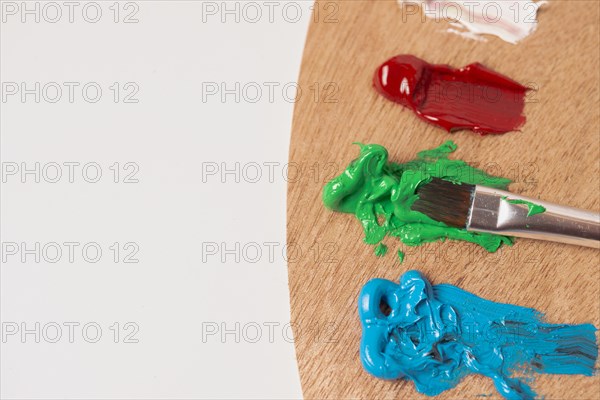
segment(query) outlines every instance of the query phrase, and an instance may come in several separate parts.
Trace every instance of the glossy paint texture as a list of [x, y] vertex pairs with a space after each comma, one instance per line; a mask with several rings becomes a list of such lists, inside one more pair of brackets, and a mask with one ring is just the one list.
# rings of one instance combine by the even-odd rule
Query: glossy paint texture
[[531, 399], [536, 395], [525, 381], [532, 373], [592, 375], [598, 352], [594, 326], [589, 324], [580, 325], [548, 324], [541, 321], [542, 315], [534, 309], [488, 301], [452, 285], [444, 284], [432, 286], [419, 272], [413, 270], [405, 273], [398, 284], [387, 280], [373, 279], [364, 286], [359, 297], [359, 314], [363, 330], [360, 353], [363, 366], [370, 374], [383, 379], [411, 379], [419, 392], [432, 396], [454, 387], [468, 374], [481, 374], [492, 379], [498, 392], [508, 399]]
[[[419, 196], [415, 192], [420, 185], [428, 182], [434, 177], [450, 180], [457, 183], [478, 184], [500, 189], [506, 189], [511, 180], [492, 176], [459, 160], [452, 160], [447, 157], [457, 148], [453, 141], [448, 141], [437, 148], [420, 152], [415, 160], [402, 164], [388, 162], [388, 152], [384, 147], [375, 144], [361, 145], [359, 157], [350, 163], [343, 173], [332, 180], [323, 188], [323, 204], [331, 210], [354, 214], [361, 224], [365, 235], [364, 241], [371, 245], [377, 245], [387, 236], [396, 237], [408, 246], [416, 246], [424, 243], [449, 239], [466, 241], [478, 244], [490, 252], [494, 252], [503, 244], [512, 244], [512, 238], [485, 233], [468, 232], [464, 229], [450, 227], [410, 208]], [[404, 257], [399, 255], [401, 262]]]
[[400, 55], [387, 61], [376, 70], [373, 83], [375, 88], [381, 95], [410, 109], [420, 118], [450, 132], [467, 129], [482, 134], [499, 134], [517, 130], [525, 123], [523, 112], [526, 92], [528, 88], [478, 63], [471, 64], [461, 69], [456, 69], [446, 65], [434, 65], [412, 55]]
[[525, 200], [517, 199], [511, 199], [505, 196], [506, 197], [502, 197], [503, 200], [509, 203], [514, 204], [520, 204], [524, 205], [528, 207], [528, 210], [527, 217], [542, 213], [546, 211], [546, 208], [538, 204], [533, 203]]
[[[409, 7], [418, 5], [422, 7], [424, 15], [437, 23], [441, 21], [448, 21], [452, 27], [447, 29], [447, 31], [475, 40], [486, 41], [485, 35], [494, 35], [509, 43], [515, 44], [534, 32], [537, 27], [537, 13], [540, 7], [548, 2], [544, 1], [521, 0], [517, 1], [481, 0], [476, 1], [468, 0], [398, 0], [399, 4]], [[404, 11], [410, 16], [415, 11], [408, 8]]]

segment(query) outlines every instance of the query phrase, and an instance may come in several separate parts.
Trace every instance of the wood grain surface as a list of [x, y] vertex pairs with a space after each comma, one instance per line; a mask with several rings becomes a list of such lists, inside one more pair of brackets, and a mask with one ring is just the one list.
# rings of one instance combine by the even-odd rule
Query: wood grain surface
[[[353, 215], [332, 212], [324, 208], [321, 198], [323, 185], [358, 155], [358, 148], [351, 142], [378, 143], [388, 147], [391, 161], [402, 162], [412, 159], [419, 150], [435, 147], [451, 138], [460, 146], [453, 156], [481, 166], [489, 172], [513, 179], [512, 192], [596, 211], [600, 209], [600, 152], [599, 3], [595, 1], [552, 1], [540, 11], [538, 31], [515, 46], [489, 36], [487, 42], [477, 42], [444, 32], [449, 25], [404, 13], [393, 0], [319, 2], [308, 35], [299, 83], [303, 95], [296, 101], [289, 159], [295, 173], [288, 186], [288, 233], [289, 281], [295, 342], [304, 396], [308, 399], [417, 399], [426, 397], [416, 392], [411, 381], [380, 381], [363, 371], [359, 358], [360, 325], [357, 310], [357, 297], [364, 283], [375, 277], [397, 280], [406, 270], [419, 269], [434, 283], [451, 283], [487, 299], [538, 308], [551, 323], [591, 323], [600, 328], [600, 250], [522, 239], [492, 255], [472, 244], [460, 242], [435, 243], [412, 249], [389, 237], [384, 241], [390, 251], [386, 257], [375, 258], [372, 247], [364, 244], [361, 226]], [[434, 63], [445, 63], [458, 67], [477, 61], [536, 89], [528, 98], [525, 110], [527, 121], [521, 132], [481, 137], [468, 131], [449, 134], [416, 118], [411, 112], [378, 96], [371, 86], [373, 71], [384, 60], [401, 53], [413, 54]], [[600, 395], [600, 377], [536, 375], [532, 388], [547, 399], [597, 399]], [[454, 389], [441, 394], [440, 398], [476, 398], [479, 394], [499, 398], [490, 379], [471, 375]], [[400, 248], [407, 253], [403, 265], [395, 255]]]

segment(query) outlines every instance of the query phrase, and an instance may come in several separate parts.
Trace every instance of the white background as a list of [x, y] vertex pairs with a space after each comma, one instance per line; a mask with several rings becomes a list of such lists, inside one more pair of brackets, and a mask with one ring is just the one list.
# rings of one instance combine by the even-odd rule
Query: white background
[[294, 93], [312, 2], [258, 2], [258, 9], [245, 8], [244, 2], [145, 1], [129, 2], [97, 1], [103, 15], [95, 23], [97, 6], [76, 1], [73, 9], [57, 1], [62, 16], [56, 23], [56, 7], [33, 1], [25, 3], [35, 13], [24, 13], [22, 2], [3, 2], [0, 46], [2, 187], [1, 194], [2, 246], [1, 289], [1, 396], [5, 398], [301, 398], [290, 320], [285, 250], [286, 170]]

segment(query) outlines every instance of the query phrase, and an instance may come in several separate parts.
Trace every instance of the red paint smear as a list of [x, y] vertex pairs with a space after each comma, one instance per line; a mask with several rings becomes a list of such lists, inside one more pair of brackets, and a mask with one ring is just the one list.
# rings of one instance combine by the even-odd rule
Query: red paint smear
[[378, 68], [374, 76], [374, 85], [378, 92], [389, 99], [413, 110], [418, 116], [426, 121], [450, 131], [468, 129], [481, 134], [499, 134], [516, 130], [526, 121], [523, 112], [525, 95], [528, 88], [478, 63], [474, 63], [458, 70], [446, 65], [432, 65], [412, 55], [400, 55], [387, 61]]

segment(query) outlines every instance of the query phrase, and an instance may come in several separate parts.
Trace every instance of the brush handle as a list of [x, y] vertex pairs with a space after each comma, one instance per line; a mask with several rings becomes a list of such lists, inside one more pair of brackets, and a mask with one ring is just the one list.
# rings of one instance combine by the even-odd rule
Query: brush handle
[[[600, 214], [558, 205], [521, 196], [508, 192], [481, 186], [476, 186], [473, 197], [471, 211], [467, 223], [467, 230], [471, 231], [484, 232], [520, 237], [566, 243], [600, 249]], [[546, 211], [533, 215], [529, 215], [529, 206], [525, 204], [515, 204], [514, 200], [527, 202], [544, 207]]]

